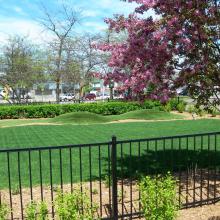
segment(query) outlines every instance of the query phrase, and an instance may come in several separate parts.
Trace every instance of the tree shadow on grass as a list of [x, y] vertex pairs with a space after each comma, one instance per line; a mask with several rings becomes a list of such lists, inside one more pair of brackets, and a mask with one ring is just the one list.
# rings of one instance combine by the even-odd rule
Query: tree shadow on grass
[[121, 158], [118, 158], [117, 165], [118, 180], [125, 179], [124, 184], [130, 184], [131, 181], [137, 182], [144, 176], [150, 175], [151, 176], [156, 176], [165, 174], [170, 171], [177, 181], [179, 198], [182, 197], [182, 204], [187, 207], [217, 202], [220, 200], [220, 151], [197, 150], [199, 151], [191, 150], [182, 150], [161, 150], [155, 151], [145, 150], [140, 156], [134, 155], [125, 155]]

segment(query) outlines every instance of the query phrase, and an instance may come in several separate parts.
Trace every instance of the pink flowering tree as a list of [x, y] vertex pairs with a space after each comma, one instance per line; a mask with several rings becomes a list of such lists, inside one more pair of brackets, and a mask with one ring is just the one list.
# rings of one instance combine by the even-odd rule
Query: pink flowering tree
[[[186, 86], [191, 96], [197, 100], [198, 105], [203, 105], [208, 106], [212, 105], [217, 106], [220, 104], [220, 8], [220, 0], [130, 0], [127, 2], [136, 2], [138, 5], [134, 12], [127, 17], [120, 15], [115, 15], [114, 19], [106, 19], [110, 30], [118, 33], [126, 30], [127, 36], [126, 42], [116, 43], [108, 43], [96, 46], [97, 48], [111, 54], [108, 64], [112, 71], [105, 75], [106, 82], [113, 80], [122, 84], [121, 89], [125, 91], [129, 89], [134, 97], [144, 93], [150, 98], [160, 100], [164, 102], [172, 96], [173, 92], [176, 87]], [[154, 12], [154, 16], [148, 16], [149, 12]], [[214, 97], [211, 102], [210, 97]]]

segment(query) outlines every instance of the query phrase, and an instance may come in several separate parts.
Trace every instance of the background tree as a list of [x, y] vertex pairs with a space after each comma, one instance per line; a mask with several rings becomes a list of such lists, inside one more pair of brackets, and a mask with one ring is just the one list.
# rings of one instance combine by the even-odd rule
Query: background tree
[[13, 97], [12, 101], [21, 102], [21, 98], [24, 98], [32, 87], [34, 83], [41, 79], [42, 80], [44, 76], [44, 63], [41, 57], [41, 53], [37, 50], [35, 46], [29, 42], [28, 38], [18, 36], [14, 36], [9, 39], [7, 45], [3, 45], [3, 53], [1, 57], [1, 61], [3, 68], [3, 73], [0, 77], [0, 82], [3, 87], [9, 88], [12, 92]]
[[75, 54], [76, 60], [80, 66], [81, 73], [80, 80], [80, 89], [81, 97], [84, 93], [83, 89], [87, 86], [88, 86], [98, 71], [100, 71], [101, 65], [102, 65], [104, 61], [102, 58], [102, 54], [99, 52], [94, 48], [94, 44], [96, 44], [102, 40], [102, 38], [100, 35], [96, 35], [86, 34], [76, 39], [76, 40]]
[[66, 42], [70, 37], [73, 33], [73, 30], [75, 25], [79, 19], [79, 13], [78, 13], [68, 5], [62, 4], [62, 5], [59, 11], [55, 12], [56, 13], [49, 12], [47, 8], [43, 6], [44, 19], [43, 17], [40, 21], [40, 22], [44, 27], [47, 31], [48, 31], [53, 35], [53, 39], [51, 44], [50, 45], [51, 50], [52, 48], [53, 54], [53, 58], [54, 64], [49, 66], [51, 67], [50, 72], [54, 79], [56, 83], [56, 101], [59, 102], [60, 98], [59, 99], [60, 93], [60, 87], [62, 80], [64, 66], [63, 68], [63, 62], [65, 55], [66, 57], [65, 50], [65, 46]]

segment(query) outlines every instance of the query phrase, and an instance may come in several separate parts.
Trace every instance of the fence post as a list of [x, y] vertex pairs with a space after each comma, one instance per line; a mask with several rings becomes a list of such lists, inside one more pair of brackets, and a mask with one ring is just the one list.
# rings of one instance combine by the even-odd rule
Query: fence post
[[118, 207], [117, 184], [117, 141], [116, 136], [113, 136], [112, 139], [112, 147], [111, 168], [112, 186], [112, 219], [114, 220], [118, 220]]

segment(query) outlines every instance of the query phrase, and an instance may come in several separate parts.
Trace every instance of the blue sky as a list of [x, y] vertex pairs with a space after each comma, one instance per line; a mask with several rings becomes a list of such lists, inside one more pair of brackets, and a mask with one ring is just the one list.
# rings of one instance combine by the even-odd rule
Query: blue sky
[[[27, 35], [34, 41], [40, 42], [44, 39], [50, 37], [49, 33], [42, 32], [42, 27], [38, 24], [37, 19], [41, 17], [40, 2], [43, 2], [44, 5], [52, 11], [58, 10], [62, 2], [67, 0], [0, 0], [0, 43], [4, 42], [8, 35], [12, 35], [16, 34]], [[68, 1], [74, 9], [82, 11], [83, 18], [80, 23], [75, 29], [76, 33], [91, 32], [99, 32], [105, 30], [108, 26], [103, 22], [104, 18], [111, 17], [115, 14], [123, 14], [127, 15], [134, 10], [136, 4], [123, 2], [119, 0], [69, 0]]]

